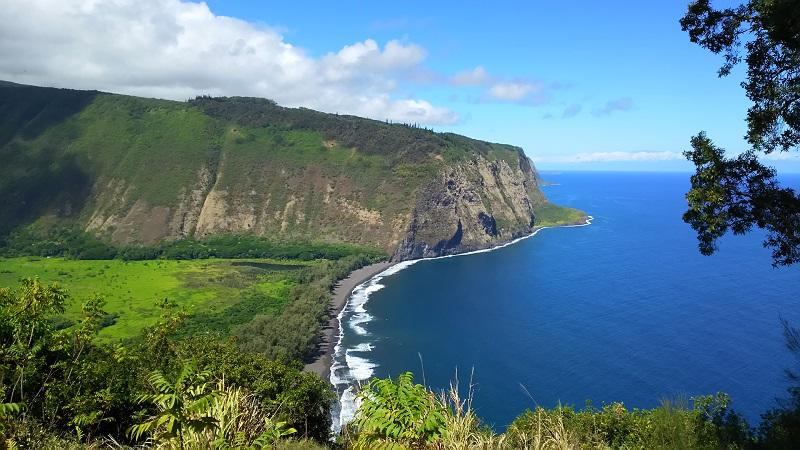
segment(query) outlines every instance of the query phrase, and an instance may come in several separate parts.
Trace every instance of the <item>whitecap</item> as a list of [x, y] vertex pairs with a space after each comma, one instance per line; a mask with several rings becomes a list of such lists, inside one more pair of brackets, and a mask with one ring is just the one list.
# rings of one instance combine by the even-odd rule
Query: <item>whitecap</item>
[[366, 381], [372, 376], [377, 365], [373, 363], [367, 358], [353, 355], [349, 349], [346, 353], [346, 362], [351, 376], [354, 381]]
[[349, 326], [357, 335], [364, 336], [368, 334], [367, 330], [360, 325], [366, 323], [372, 320], [372, 316], [366, 313], [357, 313], [359, 314], [354, 314], [352, 318], [348, 323]]
[[349, 386], [341, 393], [340, 402], [339, 414], [334, 417], [332, 425], [335, 432], [338, 432], [345, 425], [353, 420], [359, 405], [359, 402], [356, 396], [355, 391], [353, 386]]
[[356, 345], [347, 351], [350, 352], [370, 352], [373, 348], [371, 344], [372, 343], [364, 342], [366, 343], [361, 343]]

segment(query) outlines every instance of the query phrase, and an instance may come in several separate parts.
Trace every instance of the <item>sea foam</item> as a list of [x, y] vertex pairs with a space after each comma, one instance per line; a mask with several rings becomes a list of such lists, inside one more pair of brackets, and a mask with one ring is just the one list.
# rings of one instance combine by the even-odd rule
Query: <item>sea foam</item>
[[385, 287], [381, 282], [383, 278], [393, 275], [414, 264], [419, 260], [397, 263], [356, 287], [351, 294], [345, 306], [338, 315], [339, 329], [339, 336], [333, 353], [330, 380], [339, 397], [338, 413], [334, 411], [332, 426], [334, 432], [338, 432], [342, 426], [352, 420], [358, 406], [354, 387], [367, 380], [372, 376], [377, 365], [370, 361], [365, 354], [370, 352], [374, 348], [370, 342], [360, 342], [349, 348], [343, 348], [343, 341], [345, 326], [351, 330], [359, 337], [365, 337], [369, 335], [368, 330], [363, 326], [374, 318], [367, 312], [365, 307], [371, 295]]

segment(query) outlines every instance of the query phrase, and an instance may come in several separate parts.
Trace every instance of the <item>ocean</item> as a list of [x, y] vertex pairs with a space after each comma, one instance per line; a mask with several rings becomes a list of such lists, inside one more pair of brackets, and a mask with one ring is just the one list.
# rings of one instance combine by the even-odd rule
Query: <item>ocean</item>
[[[475, 410], [483, 421], [500, 432], [527, 408], [567, 405], [583, 408], [589, 400], [595, 407], [618, 400], [631, 408], [653, 408], [664, 398], [684, 398], [723, 391], [731, 396], [733, 408], [755, 424], [762, 412], [775, 405], [775, 399], [785, 397], [788, 382], [783, 371], [795, 362], [784, 345], [780, 317], [800, 326], [800, 267], [772, 268], [769, 251], [761, 246], [762, 233], [724, 238], [714, 256], [700, 256], [694, 233], [682, 220], [689, 175], [672, 173], [544, 172], [541, 177], [554, 184], [542, 188], [553, 203], [582, 209], [593, 217], [591, 226], [545, 229], [531, 237], [493, 251], [400, 264], [358, 287], [341, 316], [341, 339], [335, 354], [331, 379], [341, 395], [341, 417], [345, 422], [353, 415], [352, 390], [346, 386], [372, 376], [387, 377], [409, 371], [435, 389], [446, 388], [457, 373], [463, 392], [473, 380]], [[784, 178], [787, 185], [800, 188], [800, 175]]]

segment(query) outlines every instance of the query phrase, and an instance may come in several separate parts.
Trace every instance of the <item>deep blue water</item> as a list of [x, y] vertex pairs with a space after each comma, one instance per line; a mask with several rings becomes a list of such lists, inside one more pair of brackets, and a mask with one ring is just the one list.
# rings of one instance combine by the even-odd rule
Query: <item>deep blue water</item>
[[[629, 407], [657, 407], [660, 398], [726, 392], [732, 396], [733, 406], [753, 423], [788, 387], [783, 370], [793, 362], [783, 343], [780, 316], [800, 325], [800, 267], [772, 269], [769, 252], [761, 247], [759, 235], [724, 238], [716, 255], [707, 258], [698, 253], [694, 232], [681, 220], [689, 178], [687, 174], [635, 173], [544, 173], [542, 178], [559, 184], [543, 188], [552, 202], [585, 210], [595, 218], [589, 227], [545, 229], [533, 237], [493, 252], [421, 261], [374, 284], [364, 311], [346, 310], [340, 360], [347, 349], [348, 362], [360, 376], [393, 376], [410, 369], [422, 381], [421, 356], [428, 385], [445, 388], [457, 369], [464, 387], [474, 369], [475, 406], [481, 419], [501, 430], [523, 411], [538, 404], [549, 408], [560, 403], [582, 407], [589, 398], [596, 405], [619, 400]], [[787, 178], [791, 185], [800, 186], [800, 177]]]

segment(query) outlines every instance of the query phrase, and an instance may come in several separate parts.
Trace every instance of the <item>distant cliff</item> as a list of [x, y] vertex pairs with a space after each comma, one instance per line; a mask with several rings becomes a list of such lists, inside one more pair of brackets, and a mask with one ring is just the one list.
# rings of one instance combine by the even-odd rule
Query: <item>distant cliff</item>
[[518, 147], [483, 142], [457, 135], [348, 116], [332, 115], [301, 108], [283, 108], [268, 100], [248, 98], [201, 98], [188, 102], [163, 101], [102, 93], [0, 84], [0, 182], [0, 197], [6, 206], [0, 213], [0, 233], [7, 234], [16, 229], [66, 227], [83, 230], [116, 245], [140, 245], [191, 237], [198, 239], [221, 234], [249, 234], [285, 241], [343, 242], [382, 248], [396, 260], [441, 255], [490, 246], [527, 234], [537, 225], [536, 210], [546, 205], [532, 163]]
[[542, 204], [545, 200], [537, 185], [537, 176], [528, 159], [520, 152], [517, 161], [490, 160], [479, 154], [466, 161], [458, 162], [444, 168], [429, 182], [420, 189], [414, 203], [407, 232], [394, 254], [394, 259], [399, 260], [436, 256], [489, 247], [531, 233], [536, 221], [535, 207]]

